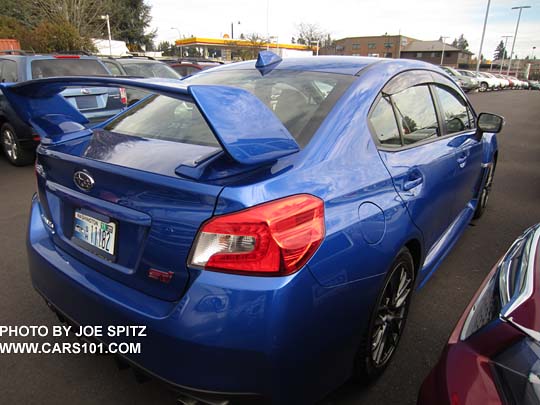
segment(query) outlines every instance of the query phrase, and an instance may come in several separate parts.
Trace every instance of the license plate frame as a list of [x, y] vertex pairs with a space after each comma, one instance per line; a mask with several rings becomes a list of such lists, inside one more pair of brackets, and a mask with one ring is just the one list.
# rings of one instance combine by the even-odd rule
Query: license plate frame
[[[85, 209], [75, 209], [73, 216], [73, 231], [71, 240], [76, 244], [89, 251], [110, 261], [115, 261], [117, 252], [118, 232], [118, 223], [110, 218]], [[109, 234], [108, 242], [104, 248], [99, 246], [103, 241], [101, 232], [105, 232], [105, 240]], [[92, 235], [92, 227], [94, 225], [94, 232]]]

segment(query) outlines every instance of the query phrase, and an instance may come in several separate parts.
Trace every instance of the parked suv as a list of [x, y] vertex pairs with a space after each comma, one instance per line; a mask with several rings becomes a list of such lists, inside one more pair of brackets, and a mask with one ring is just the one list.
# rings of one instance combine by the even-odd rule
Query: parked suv
[[[111, 76], [106, 68], [96, 57], [73, 55], [29, 55], [21, 51], [6, 51], [0, 57], [0, 79], [1, 83], [12, 82], [22, 82], [33, 79], [38, 79], [57, 76], [91, 76], [102, 75]], [[33, 162], [35, 149], [40, 140], [39, 134], [22, 120], [0, 92], [0, 141], [3, 150], [9, 162], [18, 166], [29, 164]], [[92, 124], [104, 121], [120, 112], [125, 106], [127, 102], [124, 89], [97, 87], [70, 87], [61, 93], [68, 102], [77, 108]]]
[[[136, 56], [129, 56], [125, 57], [115, 58], [111, 57], [103, 58], [102, 61], [114, 76], [128, 76], [148, 78], [155, 78], [178, 79], [182, 78], [178, 73], [165, 63], [161, 62], [150, 57]], [[149, 93], [139, 90], [131, 89], [127, 89], [127, 101], [129, 106], [146, 97]]]

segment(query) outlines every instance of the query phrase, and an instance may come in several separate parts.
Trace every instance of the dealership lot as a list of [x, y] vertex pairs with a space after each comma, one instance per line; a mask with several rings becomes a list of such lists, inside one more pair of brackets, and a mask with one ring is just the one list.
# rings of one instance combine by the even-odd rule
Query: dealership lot
[[[365, 403], [415, 403], [417, 391], [424, 377], [434, 364], [456, 321], [484, 276], [513, 240], [527, 227], [540, 220], [540, 161], [539, 125], [536, 121], [536, 114], [540, 107], [540, 92], [513, 91], [490, 94], [472, 94], [470, 97], [477, 111], [488, 111], [506, 116], [507, 126], [499, 137], [500, 151], [494, 187], [487, 212], [477, 225], [469, 228], [434, 277], [415, 297], [408, 326], [394, 361], [380, 381], [362, 393], [354, 386], [345, 386], [327, 398], [324, 403], [340, 404]], [[118, 372], [112, 359], [87, 355], [0, 355], [0, 367], [7, 371], [0, 383], [0, 391], [5, 401], [23, 403], [55, 403], [68, 399], [76, 403], [172, 403], [174, 395], [155, 382], [138, 385], [129, 372]], [[28, 209], [35, 184], [32, 167], [14, 168], [2, 157], [0, 161], [0, 217], [2, 254], [0, 258], [0, 323], [6, 325], [55, 325], [57, 321], [31, 287], [26, 267], [25, 236]]]

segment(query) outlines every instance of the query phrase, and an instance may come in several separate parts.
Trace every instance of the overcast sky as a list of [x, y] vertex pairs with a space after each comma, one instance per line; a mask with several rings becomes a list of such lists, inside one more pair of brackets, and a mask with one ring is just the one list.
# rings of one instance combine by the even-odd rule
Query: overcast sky
[[[178, 37], [177, 27], [183, 36], [211, 37], [221, 38], [225, 33], [230, 34], [231, 22], [235, 22], [234, 35], [256, 33], [266, 37], [268, 16], [268, 31], [271, 36], [277, 36], [282, 43], [289, 43], [292, 36], [296, 36], [298, 23], [310, 23], [317, 24], [335, 39], [351, 36], [361, 36], [391, 34], [401, 34], [423, 40], [433, 40], [443, 36], [449, 37], [448, 44], [462, 33], [469, 42], [471, 51], [478, 54], [487, 1], [469, 0], [324, 0], [257, 0], [147, 0], [152, 6], [152, 28], [157, 30], [157, 39], [172, 41]], [[492, 0], [491, 4], [483, 50], [484, 56], [490, 60], [502, 35], [514, 35], [519, 10], [511, 10], [513, 6], [529, 5], [533, 8], [523, 10], [514, 52], [520, 57], [531, 55], [533, 46], [539, 47], [534, 54], [540, 59], [540, 0]], [[512, 37], [508, 43], [508, 53], [511, 48]]]

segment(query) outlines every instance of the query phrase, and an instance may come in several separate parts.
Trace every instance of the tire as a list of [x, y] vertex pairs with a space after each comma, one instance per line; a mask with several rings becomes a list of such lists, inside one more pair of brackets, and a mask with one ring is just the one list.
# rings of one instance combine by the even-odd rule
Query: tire
[[483, 92], [487, 92], [489, 88], [488, 84], [486, 82], [482, 82], [480, 85], [479, 91]]
[[388, 365], [395, 352], [404, 329], [414, 287], [415, 273], [413, 258], [408, 249], [404, 247], [400, 251], [391, 266], [375, 304], [370, 319], [369, 326], [360, 344], [355, 360], [353, 378], [359, 384], [366, 385], [372, 382], [381, 375]]
[[487, 175], [487, 179], [480, 193], [478, 198], [478, 202], [473, 218], [475, 220], [480, 218], [484, 213], [486, 209], [494, 177], [496, 165], [496, 161], [495, 160], [491, 166], [489, 166], [489, 170]]
[[24, 166], [33, 163], [35, 155], [33, 150], [23, 149], [20, 144], [14, 128], [8, 123], [4, 123], [0, 129], [0, 142], [5, 155], [10, 163], [16, 166]]

